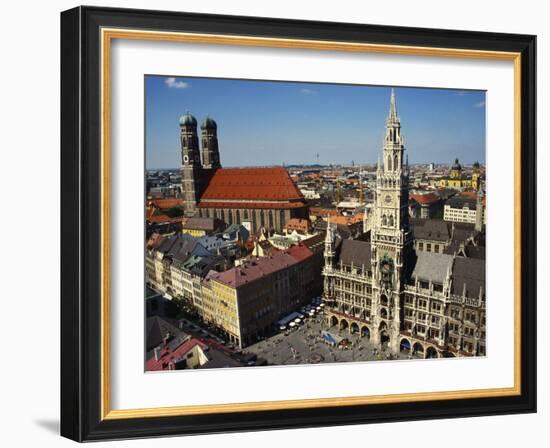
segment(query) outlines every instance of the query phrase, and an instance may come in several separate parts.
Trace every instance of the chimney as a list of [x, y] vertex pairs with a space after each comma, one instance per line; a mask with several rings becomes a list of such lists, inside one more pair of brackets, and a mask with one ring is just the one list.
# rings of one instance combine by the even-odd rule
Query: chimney
[[165, 335], [163, 339], [163, 340], [164, 345], [168, 345], [167, 344], [170, 340], [172, 337], [171, 333], [168, 331]]

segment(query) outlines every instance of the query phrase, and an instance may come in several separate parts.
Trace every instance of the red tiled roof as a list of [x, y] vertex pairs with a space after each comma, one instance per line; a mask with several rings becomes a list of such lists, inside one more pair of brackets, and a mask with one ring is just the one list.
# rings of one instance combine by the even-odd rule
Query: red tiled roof
[[335, 209], [330, 209], [318, 207], [311, 207], [310, 210], [310, 215], [315, 216], [335, 216], [339, 215], [339, 212]]
[[349, 225], [359, 223], [363, 221], [364, 214], [361, 212], [350, 217], [341, 215], [330, 216], [330, 222], [334, 224]]
[[184, 342], [172, 351], [170, 350], [169, 345], [164, 347], [160, 351], [160, 355], [158, 361], [153, 357], [146, 361], [146, 371], [170, 370], [170, 363], [174, 362], [178, 359], [182, 357], [196, 346], [198, 345], [200, 348], [204, 349], [208, 346], [195, 338], [191, 338]]
[[167, 215], [156, 215], [154, 216], [148, 217], [147, 220], [150, 223], [177, 223], [182, 222], [186, 219], [183, 217], [176, 217], [172, 218]]
[[183, 200], [178, 198], [166, 198], [162, 199], [151, 199], [150, 204], [160, 209], [167, 209], [177, 207], [182, 207], [183, 205]]
[[274, 252], [272, 255], [264, 257], [250, 257], [245, 260], [243, 265], [228, 270], [220, 273], [212, 273], [209, 279], [214, 279], [229, 286], [236, 288], [263, 278], [275, 272], [285, 269], [290, 266], [297, 264], [313, 255], [312, 251], [304, 245], [291, 246], [288, 250]]
[[201, 201], [206, 200], [220, 200], [224, 201], [239, 200], [252, 200], [260, 202], [269, 201], [304, 201], [303, 195], [292, 180], [286, 169], [279, 167], [271, 168], [220, 168], [214, 173], [201, 197]]
[[307, 232], [310, 230], [311, 226], [311, 221], [308, 219], [292, 218], [286, 222], [285, 228], [288, 230], [298, 230], [302, 231]]
[[300, 208], [306, 205], [302, 202], [276, 202], [272, 203], [258, 202], [239, 202], [223, 201], [209, 201], [208, 202], [202, 201], [198, 204], [199, 208], [240, 208], [257, 209], [279, 209]]
[[348, 225], [349, 223], [350, 218], [342, 215], [333, 215], [335, 216], [330, 216], [330, 222], [333, 224], [339, 224]]
[[286, 252], [296, 260], [300, 262], [307, 259], [308, 258], [313, 255], [313, 253], [306, 245], [300, 244], [298, 245], [294, 245], [285, 251]]
[[439, 197], [434, 193], [429, 193], [425, 194], [410, 194], [409, 198], [414, 200], [420, 204], [430, 204], [435, 202], [439, 200]]

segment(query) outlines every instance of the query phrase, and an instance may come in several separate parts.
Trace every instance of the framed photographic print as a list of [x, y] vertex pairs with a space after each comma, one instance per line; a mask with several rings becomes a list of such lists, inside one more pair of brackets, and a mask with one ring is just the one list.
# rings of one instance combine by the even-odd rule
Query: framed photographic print
[[61, 434], [77, 441], [536, 412], [535, 36], [86, 7], [78, 7], [61, 14], [62, 313]]

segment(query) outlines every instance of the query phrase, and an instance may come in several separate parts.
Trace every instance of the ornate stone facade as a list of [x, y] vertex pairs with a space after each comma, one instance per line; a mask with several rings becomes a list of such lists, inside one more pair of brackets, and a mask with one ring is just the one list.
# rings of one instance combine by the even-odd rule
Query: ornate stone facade
[[329, 221], [325, 242], [324, 291], [323, 296], [327, 322], [331, 327], [337, 326], [338, 331], [349, 331], [368, 338], [377, 346], [387, 348], [393, 354], [405, 351], [428, 357], [485, 355], [485, 260], [466, 256], [464, 251], [446, 254], [415, 250], [413, 233], [408, 220], [408, 197], [409, 179], [408, 164], [403, 160], [404, 146], [400, 121], [397, 115], [395, 95], [392, 89], [383, 150], [383, 162], [378, 164], [375, 203], [370, 231], [358, 240], [341, 240], [334, 226]]

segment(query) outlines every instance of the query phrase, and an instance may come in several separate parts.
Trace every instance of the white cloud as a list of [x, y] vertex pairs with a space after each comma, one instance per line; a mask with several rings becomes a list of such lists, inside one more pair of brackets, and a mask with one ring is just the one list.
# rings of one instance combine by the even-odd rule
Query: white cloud
[[305, 95], [316, 95], [318, 92], [315, 90], [314, 90], [307, 88], [302, 88], [299, 92]]
[[479, 102], [474, 104], [474, 107], [479, 108], [481, 108], [485, 106], [485, 101], [481, 101]]
[[190, 85], [184, 81], [178, 80], [174, 77], [170, 77], [165, 80], [165, 84], [170, 88], [183, 89], [190, 87]]

